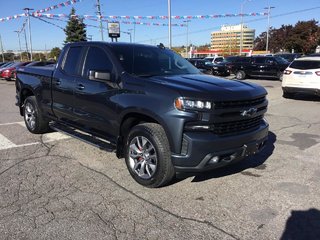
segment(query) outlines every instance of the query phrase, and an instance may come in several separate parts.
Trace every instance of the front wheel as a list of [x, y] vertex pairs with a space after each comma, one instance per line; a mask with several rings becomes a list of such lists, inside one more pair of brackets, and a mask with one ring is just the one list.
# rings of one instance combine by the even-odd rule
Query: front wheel
[[246, 74], [245, 73], [244, 71], [240, 70], [238, 71], [237, 71], [235, 75], [236, 75], [236, 79], [241, 80], [245, 79]]
[[159, 124], [151, 123], [144, 123], [133, 127], [128, 136], [126, 143], [126, 151], [125, 158], [127, 167], [131, 175], [135, 180], [137, 182], [142, 185], [150, 188], [154, 188], [163, 186], [170, 182], [174, 178], [175, 172], [171, 160], [171, 153], [168, 140], [165, 131]]
[[49, 122], [45, 120], [43, 116], [42, 115], [41, 111], [38, 106], [35, 96], [30, 96], [25, 99], [24, 104], [24, 118], [25, 124], [27, 128], [31, 133], [38, 134], [44, 133], [48, 132], [49, 128]]

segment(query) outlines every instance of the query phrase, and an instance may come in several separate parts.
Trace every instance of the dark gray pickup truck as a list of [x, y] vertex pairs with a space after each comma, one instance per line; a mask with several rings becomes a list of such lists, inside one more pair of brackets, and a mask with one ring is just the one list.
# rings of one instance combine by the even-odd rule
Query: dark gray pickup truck
[[18, 70], [16, 84], [16, 103], [29, 131], [36, 134], [45, 133], [50, 128], [63, 132], [109, 151], [115, 151], [119, 158], [125, 157], [127, 167], [134, 180], [147, 187], [158, 187], [168, 184], [177, 172], [191, 172], [208, 170], [228, 165], [260, 151], [266, 144], [268, 133], [268, 124], [264, 118], [267, 108], [266, 90], [260, 86], [243, 82], [222, 79], [202, 74], [186, 60], [162, 46], [150, 46], [134, 44], [93, 42], [66, 44], [55, 67], [51, 68], [28, 67]]

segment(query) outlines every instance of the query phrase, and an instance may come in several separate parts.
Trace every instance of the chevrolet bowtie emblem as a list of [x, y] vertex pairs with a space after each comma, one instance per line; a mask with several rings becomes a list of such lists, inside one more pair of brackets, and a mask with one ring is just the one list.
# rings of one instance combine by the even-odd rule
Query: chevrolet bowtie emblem
[[241, 111], [240, 115], [244, 117], [250, 117], [257, 113], [257, 108], [249, 108], [251, 109]]

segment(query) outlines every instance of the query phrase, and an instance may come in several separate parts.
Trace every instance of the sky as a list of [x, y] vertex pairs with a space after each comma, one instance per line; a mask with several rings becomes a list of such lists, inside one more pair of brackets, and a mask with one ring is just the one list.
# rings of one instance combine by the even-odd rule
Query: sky
[[[271, 11], [270, 26], [277, 28], [284, 24], [290, 24], [294, 25], [297, 21], [305, 21], [313, 19], [320, 22], [320, 0], [233, 0], [221, 1], [205, 0], [171, 0], [171, 9], [172, 15], [191, 15], [236, 14], [241, 12], [241, 4], [243, 7], [243, 13], [261, 13], [265, 11], [265, 7], [270, 6], [274, 7]], [[103, 15], [148, 16], [168, 15], [168, 0], [100, 0], [102, 13]], [[31, 17], [32, 46], [36, 50], [49, 50], [54, 47], [62, 47], [65, 35], [61, 27], [64, 28], [67, 23], [55, 20], [46, 20], [59, 26], [58, 27]], [[240, 17], [224, 17], [226, 18], [206, 19], [195, 19], [188, 23], [188, 44], [200, 45], [210, 43], [210, 32], [219, 30], [222, 25], [233, 25], [240, 24], [241, 20]], [[25, 12], [22, 9], [26, 7], [32, 8], [36, 10], [46, 8], [68, 0], [0, 0], [0, 18], [11, 16]], [[136, 25], [134, 42], [154, 45], [161, 43], [168, 47], [168, 27], [160, 26], [148, 26]], [[17, 34], [13, 31], [21, 29], [25, 18], [23, 18], [0, 22], [0, 33], [2, 40], [4, 50], [19, 50], [19, 44]], [[262, 16], [256, 16], [254, 17], [244, 17], [243, 21], [250, 28], [256, 29], [256, 36], [267, 29], [267, 18]], [[96, 0], [83, 0], [74, 5], [77, 14], [82, 15], [96, 15]], [[177, 46], [186, 45], [187, 41], [187, 27], [172, 27], [172, 45]], [[98, 28], [87, 26], [87, 35], [91, 35], [93, 40], [97, 41], [101, 41], [101, 35]], [[72, 6], [68, 6], [47, 12], [54, 14], [69, 14]], [[126, 42], [130, 41], [129, 35], [122, 33], [118, 41]], [[121, 24], [121, 30], [126, 32], [130, 29], [133, 29], [133, 25]], [[140, 20], [143, 22], [167, 23], [167, 20]], [[85, 23], [92, 25], [98, 26], [98, 23], [87, 19]], [[24, 36], [21, 35], [22, 50], [25, 50], [25, 43]], [[183, 23], [183, 20], [172, 19], [172, 23]], [[109, 40], [105, 31], [105, 39]]]

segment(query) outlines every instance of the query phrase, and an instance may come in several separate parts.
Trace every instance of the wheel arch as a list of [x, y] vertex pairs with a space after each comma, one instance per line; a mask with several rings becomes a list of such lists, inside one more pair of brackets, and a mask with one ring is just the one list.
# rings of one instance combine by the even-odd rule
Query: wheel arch
[[127, 113], [123, 114], [120, 121], [121, 123], [119, 128], [117, 144], [117, 157], [120, 158], [124, 156], [124, 148], [127, 134], [129, 133], [130, 129], [131, 129], [135, 126], [142, 123], [156, 123], [162, 126], [165, 131], [166, 134], [169, 142], [170, 149], [172, 150], [172, 142], [173, 140], [171, 138], [170, 133], [163, 120], [158, 116], [152, 113], [147, 110], [134, 110], [136, 111], [125, 112]]
[[30, 96], [35, 96], [34, 92], [31, 89], [27, 88], [23, 88], [22, 90], [21, 88], [20, 94], [20, 98], [19, 102], [20, 101], [19, 105], [20, 115], [23, 116], [23, 106], [25, 99], [29, 97]]

